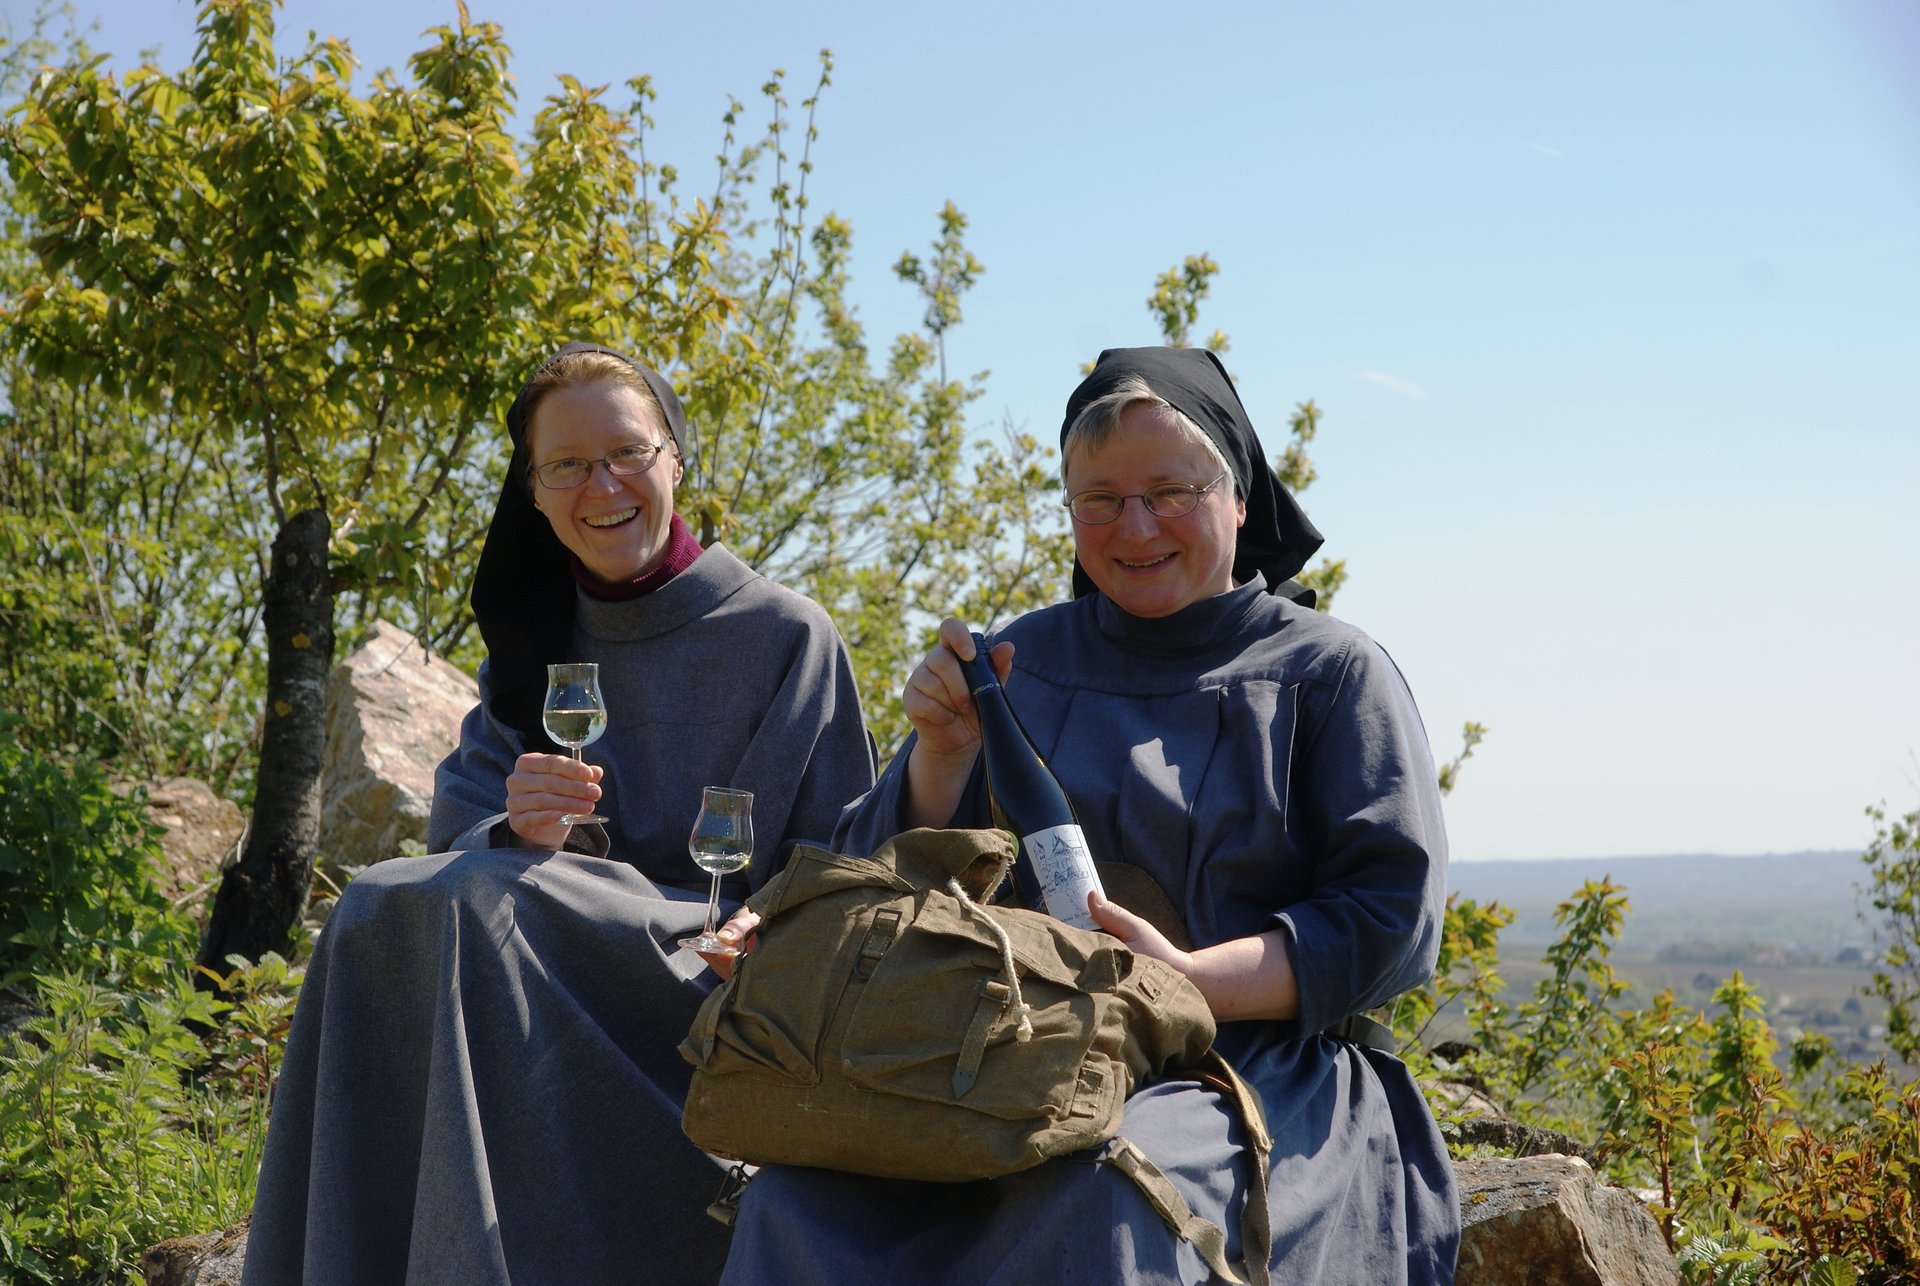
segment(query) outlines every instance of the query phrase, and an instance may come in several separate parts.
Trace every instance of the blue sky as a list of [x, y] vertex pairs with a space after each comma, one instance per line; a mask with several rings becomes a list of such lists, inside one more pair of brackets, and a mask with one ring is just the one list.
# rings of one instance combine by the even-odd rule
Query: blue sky
[[[919, 306], [887, 269], [903, 249], [924, 249], [949, 198], [971, 217], [970, 247], [987, 268], [947, 349], [953, 370], [991, 372], [975, 420], [1052, 433], [1080, 365], [1103, 347], [1156, 340], [1144, 302], [1157, 273], [1202, 250], [1222, 266], [1197, 331], [1226, 330], [1242, 395], [1272, 449], [1284, 442], [1287, 409], [1310, 397], [1325, 411], [1306, 506], [1353, 577], [1335, 609], [1384, 644], [1408, 675], [1441, 758], [1470, 718], [1491, 729], [1447, 806], [1457, 859], [1860, 848], [1871, 834], [1865, 804], [1920, 805], [1920, 6], [1897, 0], [1621, 0], [1559, 4], [770, 4], [696, 6], [472, 0], [473, 15], [504, 26], [526, 109], [565, 71], [593, 84], [653, 74], [661, 155], [696, 173], [715, 149], [728, 92], [751, 104], [769, 69], [785, 67], [800, 98], [824, 46], [837, 66], [821, 108], [812, 201], [854, 223], [856, 303], [875, 336], [913, 326]], [[401, 65], [427, 27], [453, 18], [453, 0], [292, 0], [280, 18], [283, 50], [313, 29], [347, 38], [367, 69]], [[179, 0], [75, 0], [93, 43], [123, 65], [150, 46], [169, 69], [192, 55], [192, 6]], [[32, 6], [0, 0], [16, 25]]]

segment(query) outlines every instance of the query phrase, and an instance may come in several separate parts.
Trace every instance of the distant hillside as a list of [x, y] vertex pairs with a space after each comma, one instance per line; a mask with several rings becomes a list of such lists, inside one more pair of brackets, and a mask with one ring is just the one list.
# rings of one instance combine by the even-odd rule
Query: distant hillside
[[1449, 869], [1450, 889], [1478, 901], [1496, 900], [1517, 912], [1515, 921], [1502, 935], [1502, 945], [1521, 947], [1547, 943], [1555, 937], [1553, 910], [1585, 882], [1607, 877], [1624, 886], [1632, 909], [1620, 941], [1622, 950], [1649, 956], [1667, 947], [1740, 944], [1829, 957], [1848, 947], [1871, 949], [1871, 930], [1858, 916], [1862, 903], [1856, 888], [1866, 873], [1858, 853], [1841, 851], [1738, 857], [1700, 855], [1512, 861], [1456, 862]]

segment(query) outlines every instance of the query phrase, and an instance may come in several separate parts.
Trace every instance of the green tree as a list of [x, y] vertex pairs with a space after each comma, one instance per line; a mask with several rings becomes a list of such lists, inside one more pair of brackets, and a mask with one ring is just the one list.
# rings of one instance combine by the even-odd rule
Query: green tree
[[[161, 776], [187, 772], [220, 780], [248, 739], [256, 713], [220, 699], [223, 693], [245, 687], [246, 650], [236, 645], [259, 610], [239, 592], [221, 537], [238, 523], [213, 503], [232, 479], [221, 456], [205, 452], [205, 434], [162, 432], [95, 382], [65, 382], [40, 376], [17, 351], [0, 350], [0, 674], [22, 742], [114, 762], [128, 775]], [[43, 278], [8, 184], [0, 183], [0, 300], [15, 301]], [[11, 101], [25, 88], [31, 69], [57, 53], [44, 11], [20, 39], [0, 45], [0, 102]], [[68, 33], [69, 60], [89, 61], [83, 41]], [[163, 637], [170, 646], [154, 649], [143, 641]]]
[[242, 535], [255, 525], [229, 500], [235, 472], [200, 432], [170, 433], [168, 422], [137, 414], [93, 381], [68, 383], [39, 376], [17, 356], [0, 359], [0, 384], [8, 403], [0, 412], [0, 628], [0, 675], [24, 739], [109, 760], [122, 775], [149, 779], [187, 773], [226, 785], [250, 749], [258, 714], [257, 657], [244, 644], [260, 616], [257, 596], [250, 594]]
[[1059, 597], [1070, 561], [1046, 449], [1032, 436], [1007, 429], [997, 436], [974, 432], [965, 413], [980, 394], [984, 373], [957, 380], [947, 370], [945, 336], [963, 318], [963, 296], [984, 269], [965, 247], [966, 216], [950, 202], [938, 214], [938, 233], [928, 255], [902, 254], [894, 274], [919, 291], [925, 306], [922, 331], [895, 336], [878, 362], [847, 298], [853, 229], [831, 212], [810, 228], [805, 222], [806, 153], [791, 159], [779, 76], [763, 87], [773, 116], [761, 149], [746, 151], [729, 183], [716, 189], [722, 209], [741, 209], [753, 164], [772, 166], [768, 219], [729, 238], [727, 253], [714, 261], [715, 276], [742, 304], [730, 325], [681, 355], [689, 408], [703, 438], [690, 476], [704, 538], [720, 535], [747, 563], [825, 605], [849, 644], [869, 726], [885, 751], [906, 734], [898, 693], [943, 616], [957, 614], [988, 626]]
[[1874, 839], [1861, 859], [1868, 869], [1867, 899], [1881, 918], [1874, 931], [1882, 948], [1867, 990], [1887, 1003], [1887, 1037], [1889, 1046], [1909, 1064], [1920, 1063], [1920, 809], [1890, 819], [1884, 804], [1867, 809], [1875, 827]]
[[[1167, 345], [1174, 347], [1190, 347], [1191, 328], [1198, 319], [1200, 306], [1210, 291], [1212, 278], [1219, 273], [1219, 265], [1205, 252], [1189, 256], [1181, 263], [1160, 274], [1147, 301], [1148, 309], [1155, 317]], [[1225, 353], [1230, 345], [1225, 332], [1216, 329], [1203, 346], [1216, 353]]]
[[[1192, 327], [1221, 267], [1207, 254], [1192, 255], [1159, 275], [1146, 303], [1168, 347], [1189, 347]], [[1296, 404], [1289, 415], [1287, 444], [1273, 467], [1282, 484], [1296, 496], [1304, 493], [1318, 476], [1306, 449], [1317, 433], [1322, 412], [1311, 399]], [[1318, 566], [1303, 570], [1296, 579], [1316, 592], [1318, 610], [1328, 611], [1347, 576], [1345, 560], [1324, 559]], [[1216, 328], [1203, 346], [1216, 354], [1225, 354], [1230, 348], [1229, 336]], [[1083, 367], [1083, 373], [1092, 369], [1091, 361]], [[1461, 760], [1471, 753], [1470, 745]]]
[[499, 29], [461, 17], [411, 61], [411, 86], [382, 75], [364, 99], [349, 91], [350, 55], [337, 40], [316, 41], [285, 63], [276, 60], [267, 0], [208, 0], [194, 64], [178, 77], [143, 66], [119, 84], [95, 60], [44, 72], [4, 134], [4, 154], [47, 281], [24, 289], [11, 311], [11, 336], [40, 374], [75, 384], [97, 380], [234, 463], [238, 520], [273, 527], [271, 551], [255, 549], [267, 655], [265, 705], [253, 823], [246, 852], [222, 885], [205, 948], [208, 962], [280, 948], [305, 898], [317, 828], [325, 679], [333, 649], [335, 575], [364, 590], [383, 576], [430, 575], [418, 533], [464, 502], [454, 484], [472, 474], [495, 408], [539, 341], [533, 307], [559, 295], [578, 306], [582, 264], [596, 255], [592, 185], [609, 177], [592, 140], [538, 139], [526, 169], [505, 129], [511, 98]]

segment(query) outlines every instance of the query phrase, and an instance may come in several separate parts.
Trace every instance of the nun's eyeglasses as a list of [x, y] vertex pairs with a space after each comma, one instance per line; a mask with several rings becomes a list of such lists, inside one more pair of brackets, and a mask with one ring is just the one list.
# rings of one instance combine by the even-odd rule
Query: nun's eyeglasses
[[586, 482], [594, 464], [602, 464], [610, 474], [617, 476], [631, 476], [648, 472], [664, 449], [664, 445], [635, 444], [618, 448], [595, 460], [569, 457], [551, 461], [531, 470], [531, 476], [548, 489], [562, 490], [576, 488]]
[[1203, 487], [1174, 483], [1160, 485], [1144, 493], [1121, 494], [1099, 490], [1086, 491], [1070, 497], [1063, 502], [1074, 520], [1089, 525], [1105, 525], [1121, 517], [1126, 500], [1139, 498], [1149, 513], [1162, 518], [1181, 517], [1191, 512], [1229, 476], [1225, 472]]

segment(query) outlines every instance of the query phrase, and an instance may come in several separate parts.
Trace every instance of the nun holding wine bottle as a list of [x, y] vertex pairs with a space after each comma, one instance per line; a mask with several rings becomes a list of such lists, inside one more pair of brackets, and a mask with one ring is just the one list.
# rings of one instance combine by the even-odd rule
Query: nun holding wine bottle
[[[1314, 593], [1293, 580], [1322, 539], [1277, 479], [1223, 366], [1202, 349], [1108, 350], [1069, 400], [1062, 428], [1062, 476], [1076, 550], [1073, 600], [1023, 616], [983, 643], [1027, 740], [1062, 788], [1097, 870], [1083, 913], [1137, 952], [1167, 961], [1196, 983], [1219, 1021], [1216, 1045], [1261, 1096], [1271, 1135], [1272, 1281], [1367, 1285], [1452, 1282], [1460, 1229], [1455, 1185], [1443, 1140], [1413, 1078], [1364, 1012], [1427, 980], [1436, 961], [1444, 908], [1446, 849], [1435, 767], [1412, 696], [1388, 654], [1358, 630], [1313, 609]], [[1065, 1157], [1003, 1179], [961, 1184], [912, 1183], [768, 1166], [746, 1188], [724, 1280], [728, 1282], [1205, 1283], [1210, 1274], [1198, 1251], [1172, 1234], [1125, 1176], [1087, 1157]], [[903, 692], [913, 731], [877, 785], [843, 814], [834, 847], [860, 855], [911, 826], [991, 826], [995, 745], [982, 749], [976, 638], [951, 619]], [[1128, 1101], [1121, 1130], [1171, 1178], [1194, 1212], [1228, 1230], [1228, 1259], [1238, 1261], [1245, 1178], [1239, 1118], [1217, 1092], [1193, 1080], [1145, 1084]]]
[[[716, 976], [680, 939], [711, 924], [722, 886], [730, 904], [772, 875], [795, 840], [826, 840], [846, 802], [872, 785], [873, 765], [846, 650], [822, 608], [762, 578], [719, 544], [703, 547], [674, 510], [692, 433], [675, 392], [657, 372], [610, 348], [570, 343], [537, 366], [505, 416], [512, 456], [476, 572], [471, 602], [489, 655], [479, 670], [480, 701], [437, 775], [426, 856], [379, 862], [351, 881], [327, 922], [303, 984], [275, 1101], [243, 1280], [247, 1286], [440, 1282], [479, 1286], [540, 1282], [697, 1284], [717, 1279], [726, 1254], [727, 1230], [705, 1214], [725, 1169], [686, 1140], [678, 1122], [691, 1070], [674, 1050]], [[717, 796], [751, 800], [757, 842], [732, 830], [722, 873], [708, 874], [689, 851], [696, 818]]]

